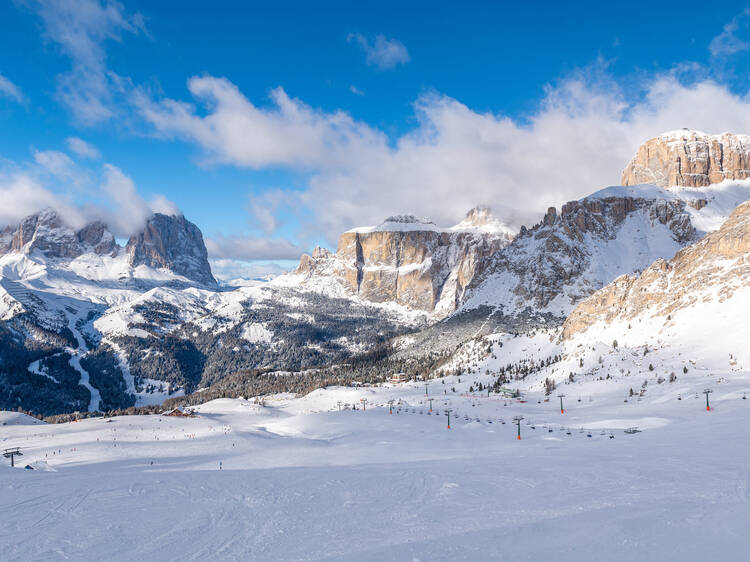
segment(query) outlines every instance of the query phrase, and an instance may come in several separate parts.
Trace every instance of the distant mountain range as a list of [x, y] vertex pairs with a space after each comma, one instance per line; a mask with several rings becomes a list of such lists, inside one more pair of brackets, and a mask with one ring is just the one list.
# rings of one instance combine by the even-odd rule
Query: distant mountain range
[[430, 374], [463, 344], [493, 333], [553, 329], [564, 339], [585, 341], [602, 337], [635, 342], [634, 322], [651, 325], [651, 338], [682, 337], [674, 318], [701, 309], [718, 315], [731, 306], [734, 320], [747, 282], [747, 201], [750, 197], [749, 137], [729, 134], [713, 135], [686, 130], [666, 133], [644, 143], [623, 173], [622, 184], [548, 210], [536, 225], [513, 231], [486, 208], [472, 209], [461, 223], [447, 229], [413, 216], [390, 217], [378, 226], [355, 228], [342, 234], [335, 253], [319, 247], [301, 259], [296, 270], [264, 283], [219, 288], [212, 274], [200, 230], [183, 216], [153, 215], [123, 248], [104, 224], [98, 221], [73, 230], [53, 209], [46, 209], [0, 231], [0, 407], [49, 414], [82, 410], [106, 410], [160, 402], [165, 398], [204, 389], [242, 373], [284, 370], [290, 382], [304, 369], [356, 369], [358, 378], [376, 378], [396, 366]]

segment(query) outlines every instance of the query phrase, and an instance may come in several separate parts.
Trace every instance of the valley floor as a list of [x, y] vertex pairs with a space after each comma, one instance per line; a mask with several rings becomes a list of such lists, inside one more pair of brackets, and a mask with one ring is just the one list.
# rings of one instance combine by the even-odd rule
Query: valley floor
[[[748, 435], [750, 373], [742, 372], [720, 380], [698, 377], [681, 381], [679, 401], [675, 385], [660, 385], [641, 399], [623, 403], [622, 392], [567, 398], [569, 410], [562, 415], [557, 398], [529, 392], [525, 402], [467, 395], [467, 383], [431, 381], [428, 392], [436, 395], [457, 386], [449, 404], [438, 396], [429, 415], [424, 384], [319, 390], [299, 400], [280, 395], [261, 406], [245, 400], [217, 400], [199, 407], [197, 418], [138, 416], [88, 420], [60, 425], [33, 424], [20, 414], [0, 413], [0, 448], [20, 446], [25, 455], [18, 462], [38, 469], [0, 467], [0, 550], [3, 560], [101, 559], [108, 560], [452, 560], [744, 560], [750, 541], [750, 441]], [[711, 385], [713, 410], [706, 412], [702, 389]], [[357, 403], [357, 410], [338, 411], [338, 402]], [[522, 414], [520, 442], [512, 418]], [[389, 414], [388, 399], [403, 401]], [[446, 407], [452, 408], [451, 429], [447, 429]], [[637, 425], [641, 432], [627, 435], [622, 430]], [[360, 398], [368, 398], [367, 411], [361, 409]]]

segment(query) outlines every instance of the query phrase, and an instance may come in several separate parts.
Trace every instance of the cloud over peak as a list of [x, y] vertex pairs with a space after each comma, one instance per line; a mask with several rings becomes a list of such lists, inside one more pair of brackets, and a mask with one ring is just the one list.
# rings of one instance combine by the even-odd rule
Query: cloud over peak
[[276, 224], [271, 210], [296, 211], [332, 243], [342, 231], [360, 224], [374, 224], [391, 214], [410, 210], [431, 216], [439, 224], [453, 224], [478, 203], [489, 204], [515, 227], [536, 221], [547, 206], [558, 205], [619, 181], [620, 172], [641, 142], [664, 131], [687, 127], [710, 131], [750, 131], [750, 96], [733, 94], [727, 87], [706, 79], [687, 80], [673, 72], [652, 76], [635, 97], [629, 98], [600, 66], [574, 75], [548, 88], [536, 111], [521, 120], [487, 112], [477, 112], [454, 98], [434, 93], [422, 95], [414, 102], [415, 128], [395, 138], [341, 110], [326, 112], [309, 106], [278, 88], [271, 93], [272, 106], [262, 108], [252, 103], [228, 79], [205, 76], [190, 79], [189, 90], [205, 107], [199, 110], [190, 103], [169, 99], [153, 100], [142, 94], [139, 107], [158, 134], [180, 138], [200, 145], [209, 161], [254, 169], [285, 167], [304, 171], [306, 188], [275, 190], [270, 200], [256, 199], [253, 212], [268, 231]]

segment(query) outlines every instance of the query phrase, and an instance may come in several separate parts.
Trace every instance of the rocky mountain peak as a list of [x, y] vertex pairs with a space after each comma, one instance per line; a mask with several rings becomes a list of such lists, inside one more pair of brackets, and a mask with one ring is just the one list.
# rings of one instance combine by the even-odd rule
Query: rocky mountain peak
[[100, 255], [115, 252], [117, 245], [114, 237], [104, 224], [98, 221], [89, 224], [77, 231], [71, 227], [52, 209], [45, 209], [23, 219], [16, 227], [7, 226], [0, 234], [0, 253], [14, 252], [31, 253], [35, 251], [39, 251], [49, 258], [75, 258], [87, 252], [94, 252]]
[[469, 210], [459, 225], [474, 226], [476, 227], [485, 225], [489, 223], [497, 222], [497, 219], [493, 216], [490, 208], [485, 206], [478, 206]]
[[509, 243], [516, 236], [516, 231], [510, 227], [493, 214], [490, 208], [486, 206], [477, 206], [468, 211], [463, 220], [454, 226], [451, 230], [473, 230], [480, 231], [487, 234], [494, 234], [507, 239]]
[[320, 246], [316, 246], [313, 251], [311, 255], [313, 258], [318, 259], [328, 258], [333, 255], [331, 251], [326, 248]]
[[626, 186], [649, 183], [665, 187], [681, 186], [696, 187], [706, 186], [728, 180], [741, 180], [750, 178], [750, 136], [728, 133], [713, 135], [688, 129], [666, 132], [643, 143], [639, 148], [635, 156], [623, 171], [621, 184]]
[[212, 275], [202, 234], [198, 227], [180, 215], [167, 215], [158, 213], [149, 218], [143, 230], [131, 236], [126, 247], [129, 263], [132, 266], [144, 265], [155, 268], [165, 268], [177, 274], [207, 286], [217, 286], [216, 281]]
[[77, 232], [77, 237], [79, 241], [83, 246], [85, 250], [91, 251], [98, 255], [113, 254], [117, 252], [118, 246], [114, 236], [108, 229], [107, 225], [100, 221], [95, 221], [85, 226]]

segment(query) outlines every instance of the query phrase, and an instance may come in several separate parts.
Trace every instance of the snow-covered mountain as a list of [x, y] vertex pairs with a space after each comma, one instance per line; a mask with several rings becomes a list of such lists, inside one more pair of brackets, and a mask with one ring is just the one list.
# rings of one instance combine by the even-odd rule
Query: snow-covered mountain
[[409, 215], [390, 217], [377, 226], [355, 228], [342, 234], [335, 254], [319, 247], [310, 255], [304, 255], [295, 273], [275, 282], [315, 291], [354, 295], [366, 301], [396, 303], [412, 309], [434, 312], [439, 318], [454, 311], [462, 299], [465, 289], [476, 275], [482, 271], [489, 257], [512, 240], [516, 233], [491, 214], [488, 208], [476, 208], [471, 210], [461, 222], [451, 228], [441, 228], [428, 220]]
[[746, 345], [750, 332], [746, 318], [750, 298], [750, 200], [736, 208], [721, 228], [682, 250], [669, 260], [659, 259], [638, 275], [623, 275], [580, 303], [567, 318], [562, 333], [566, 340], [578, 340], [611, 342], [615, 340], [625, 346], [678, 347], [720, 362], [728, 360], [750, 365], [750, 355]]
[[[136, 299], [156, 287], [170, 287], [176, 290], [192, 287], [212, 288], [216, 286], [207, 261], [205, 246], [199, 230], [183, 217], [155, 215], [146, 221], [143, 231], [132, 236], [126, 247], [121, 247], [104, 223], [94, 222], [79, 229], [71, 228], [54, 210], [46, 209], [4, 229], [0, 241], [0, 396], [6, 406], [31, 404], [40, 411], [60, 411], [106, 409], [127, 405], [148, 385], [134, 379], [120, 364], [121, 360], [99, 345], [103, 335], [93, 327], [93, 322], [108, 309]], [[166, 391], [146, 399], [164, 399], [169, 383], [156, 383]]]
[[699, 239], [719, 226], [738, 204], [750, 197], [750, 181], [722, 183], [703, 188], [664, 188], [648, 185], [610, 187], [577, 201], [566, 203], [559, 212], [551, 207], [540, 223], [529, 229], [523, 228], [514, 241], [491, 257], [483, 272], [471, 283], [459, 313], [485, 306], [508, 318], [530, 311], [537, 314], [548, 313], [562, 321], [577, 303], [624, 273], [634, 273], [647, 267], [658, 258], [669, 259], [681, 248]]
[[70, 227], [52, 210], [44, 210], [3, 231], [0, 261], [0, 406], [14, 409], [18, 406], [44, 413], [115, 409], [161, 401], [168, 396], [205, 386], [241, 369], [303, 368], [345, 359], [420, 323], [425, 316], [396, 305], [358, 303], [268, 283], [220, 291], [211, 273], [202, 236], [197, 227], [181, 216], [154, 215], [122, 248], [103, 223], [93, 223], [77, 230]]
[[[308, 388], [294, 380], [326, 381], [323, 370], [307, 380], [301, 370], [333, 368], [336, 374], [377, 380], [396, 370], [421, 373], [461, 368], [462, 349], [489, 337], [559, 328], [567, 318], [565, 342], [599, 333], [614, 337], [633, 305], [616, 312], [595, 305], [602, 301], [641, 302], [634, 296], [635, 276], [645, 269], [652, 280], [676, 253], [685, 267], [680, 315], [689, 315], [710, 295], [694, 280], [740, 268], [746, 248], [731, 259], [708, 259], [701, 249], [738, 206], [750, 198], [750, 180], [712, 180], [743, 175], [742, 138], [721, 136], [708, 142], [707, 184], [698, 186], [642, 184], [610, 187], [548, 211], [535, 226], [514, 233], [485, 208], [474, 209], [457, 225], [446, 229], [411, 215], [390, 217], [378, 226], [356, 228], [342, 234], [335, 253], [319, 248], [302, 258], [296, 271], [255, 286], [219, 288], [212, 276], [200, 230], [183, 217], [155, 215], [122, 247], [102, 222], [72, 229], [53, 210], [44, 210], [0, 232], [0, 406], [21, 407], [46, 413], [117, 408], [160, 401], [166, 396], [193, 391], [224, 381], [222, 388], [280, 388], [258, 378], [262, 372], [282, 373], [290, 388]], [[666, 182], [687, 180], [673, 173], [676, 164], [684, 172], [683, 152], [700, 155], [701, 139], [691, 132], [666, 134], [639, 151], [640, 156], [667, 142], [666, 156], [633, 159], [637, 166]], [[674, 288], [670, 279], [658, 278], [645, 292], [657, 294], [657, 285], [668, 287], [665, 303]], [[566, 355], [569, 343], [558, 343], [544, 353]], [[728, 300], [727, 284], [711, 291]], [[637, 311], [637, 321], [646, 323], [644, 310]], [[714, 162], [719, 149], [724, 156], [720, 163]], [[690, 158], [693, 171], [701, 158]], [[745, 279], [731, 273], [735, 284]]]

